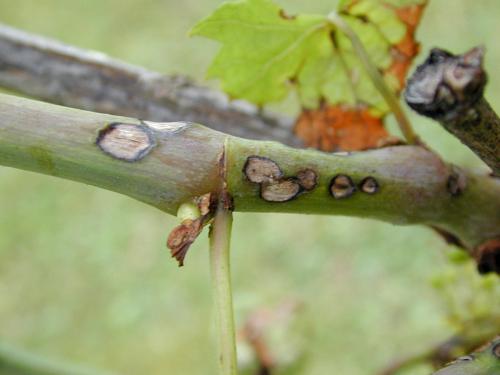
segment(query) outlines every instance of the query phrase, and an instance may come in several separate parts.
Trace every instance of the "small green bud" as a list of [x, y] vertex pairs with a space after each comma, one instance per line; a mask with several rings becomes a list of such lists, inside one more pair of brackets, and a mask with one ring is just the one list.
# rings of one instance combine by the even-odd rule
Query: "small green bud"
[[191, 202], [187, 203], [184, 203], [179, 206], [177, 213], [177, 217], [182, 221], [186, 220], [187, 219], [194, 220], [200, 217], [200, 211], [197, 205]]

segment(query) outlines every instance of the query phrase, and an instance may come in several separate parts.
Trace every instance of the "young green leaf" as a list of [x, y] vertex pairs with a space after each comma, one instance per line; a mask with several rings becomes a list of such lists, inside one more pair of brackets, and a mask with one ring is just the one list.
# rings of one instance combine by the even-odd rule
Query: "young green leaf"
[[222, 89], [232, 97], [245, 99], [258, 104], [262, 104], [283, 99], [289, 91], [289, 83], [308, 60], [313, 59], [330, 49], [329, 33], [330, 27], [324, 16], [304, 15], [293, 17], [287, 17], [280, 8], [269, 0], [243, 0], [223, 4], [211, 15], [197, 24], [191, 31], [191, 35], [200, 35], [222, 42], [222, 47], [208, 71], [208, 78], [217, 77], [221, 79]]
[[[260, 104], [283, 99], [291, 87], [290, 82], [297, 80], [299, 94], [305, 107], [314, 109], [323, 98], [332, 104], [340, 103], [353, 104], [358, 100], [383, 111], [387, 109], [358, 60], [347, 37], [339, 32], [333, 32], [335, 28], [326, 21], [326, 17], [319, 15], [299, 15], [295, 17], [288, 17], [282, 9], [270, 0], [240, 0], [221, 5], [214, 13], [198, 23], [191, 31], [191, 35], [203, 36], [219, 41], [223, 45], [208, 71], [208, 78], [221, 78], [222, 87], [231, 97], [245, 99]], [[374, 64], [381, 69], [388, 69], [393, 59], [390, 48], [404, 38], [407, 28], [398, 15], [396, 6], [420, 4], [422, 0], [400, 1], [364, 0], [341, 1], [339, 9], [341, 14], [358, 35], [365, 46]]]

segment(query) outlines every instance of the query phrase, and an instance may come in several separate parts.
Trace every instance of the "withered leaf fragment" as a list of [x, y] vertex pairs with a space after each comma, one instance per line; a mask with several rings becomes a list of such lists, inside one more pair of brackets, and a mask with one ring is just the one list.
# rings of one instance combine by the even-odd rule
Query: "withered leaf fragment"
[[171, 250], [171, 254], [178, 262], [180, 267], [183, 266], [184, 259], [190, 246], [196, 239], [203, 229], [202, 221], [202, 217], [193, 220], [189, 219], [184, 220], [181, 224], [173, 229], [170, 234], [167, 241], [167, 247]]
[[167, 240], [167, 246], [170, 250], [172, 256], [178, 261], [180, 268], [184, 263], [184, 259], [190, 246], [196, 239], [203, 229], [203, 228], [210, 220], [212, 216], [214, 207], [214, 198], [212, 193], [207, 193], [196, 198], [195, 203], [197, 204], [200, 214], [198, 218], [194, 219], [186, 218], [181, 223], [171, 231]]

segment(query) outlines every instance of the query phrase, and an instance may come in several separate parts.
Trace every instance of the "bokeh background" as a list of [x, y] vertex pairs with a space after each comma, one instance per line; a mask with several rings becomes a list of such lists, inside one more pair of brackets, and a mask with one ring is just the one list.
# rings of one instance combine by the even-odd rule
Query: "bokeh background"
[[[165, 238], [177, 220], [132, 199], [82, 184], [2, 167], [0, 173], [0, 339], [50, 358], [58, 358], [124, 374], [216, 374], [216, 357], [206, 235], [202, 235], [189, 253], [185, 268], [178, 268], [165, 247]], [[371, 374], [393, 358], [424, 349], [453, 333], [443, 314], [446, 309], [442, 296], [434, 290], [429, 280], [449, 267], [445, 253], [450, 249], [428, 229], [421, 227], [398, 227], [374, 221], [350, 218], [268, 214], [235, 214], [232, 265], [237, 323], [241, 325], [248, 313], [257, 308], [276, 306], [281, 301], [294, 300], [302, 304], [282, 342], [274, 345], [273, 350], [287, 349], [289, 345], [302, 354], [300, 374]], [[0, 22], [85, 48], [99, 50], [126, 61], [169, 74], [187, 74], [200, 82], [218, 46], [209, 40], [187, 38], [187, 30], [221, 2], [213, 0], [0, 0]], [[480, 43], [487, 47], [486, 64], [490, 79], [486, 94], [495, 109], [500, 111], [500, 45], [500, 2], [496, 0], [431, 0], [418, 33], [423, 46], [422, 58], [433, 45], [460, 52]], [[416, 129], [429, 144], [449, 160], [472, 168], [485, 169], [471, 152], [437, 126], [428, 121], [412, 116]], [[277, 1], [289, 12], [329, 12], [336, 3], [317, 0]], [[275, 108], [291, 113], [295, 111], [292, 100]], [[411, 374], [426, 374], [430, 370], [422, 367]]]

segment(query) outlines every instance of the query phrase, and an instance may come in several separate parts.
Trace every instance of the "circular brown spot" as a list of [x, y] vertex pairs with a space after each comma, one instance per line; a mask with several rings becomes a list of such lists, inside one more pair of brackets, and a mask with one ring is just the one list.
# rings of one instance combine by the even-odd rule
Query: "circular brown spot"
[[360, 190], [368, 194], [375, 194], [379, 189], [379, 185], [375, 178], [374, 178], [370, 176], [363, 179], [360, 184]]
[[350, 197], [356, 190], [356, 188], [352, 180], [349, 176], [340, 174], [334, 177], [331, 181], [330, 185], [329, 190], [332, 196], [336, 199], [342, 199]]
[[247, 158], [247, 159], [245, 164], [243, 168], [243, 172], [249, 181], [256, 183], [270, 183], [274, 181], [278, 180], [283, 177], [283, 173], [279, 167], [277, 163], [270, 159], [265, 157], [255, 156], [251, 156]]
[[305, 169], [298, 172], [297, 177], [299, 183], [304, 189], [309, 191], [314, 189], [316, 187], [317, 183], [317, 174], [311, 169]]
[[96, 140], [97, 146], [105, 153], [115, 158], [129, 162], [135, 162], [145, 157], [155, 145], [153, 137], [149, 128], [143, 125], [120, 123], [112, 123], [100, 131]]
[[301, 190], [300, 186], [296, 180], [292, 178], [270, 184], [263, 184], [261, 187], [261, 197], [265, 200], [269, 202], [286, 202], [291, 200], [297, 196]]

